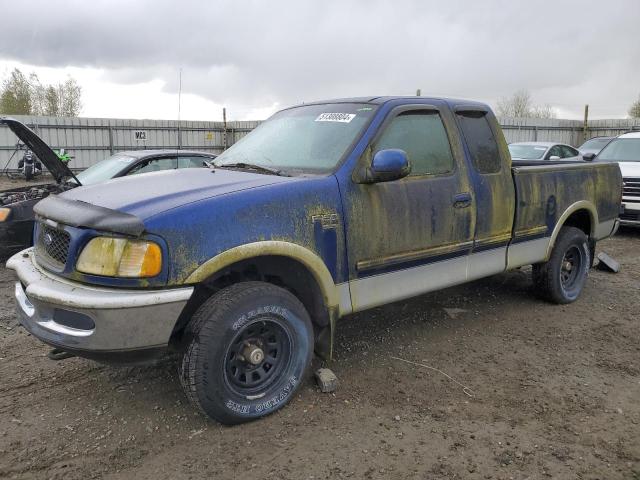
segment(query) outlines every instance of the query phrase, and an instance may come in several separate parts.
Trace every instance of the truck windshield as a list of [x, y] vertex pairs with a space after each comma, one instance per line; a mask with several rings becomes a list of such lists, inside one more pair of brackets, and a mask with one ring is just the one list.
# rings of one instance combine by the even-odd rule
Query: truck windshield
[[618, 138], [613, 140], [597, 155], [597, 160], [611, 162], [640, 162], [640, 138]]
[[83, 185], [89, 185], [105, 181], [112, 178], [124, 168], [136, 159], [127, 155], [117, 154], [101, 161], [76, 175]]
[[542, 159], [542, 158], [547, 150], [547, 147], [536, 145], [520, 145], [512, 144], [508, 146], [512, 158], [519, 159], [529, 160]]
[[305, 173], [322, 173], [332, 171], [337, 165], [348, 148], [365, 128], [376, 109], [376, 105], [349, 103], [307, 105], [284, 110], [277, 113], [219, 156], [215, 162], [216, 166], [239, 164], [257, 165], [279, 170], [292, 174], [296, 172]]

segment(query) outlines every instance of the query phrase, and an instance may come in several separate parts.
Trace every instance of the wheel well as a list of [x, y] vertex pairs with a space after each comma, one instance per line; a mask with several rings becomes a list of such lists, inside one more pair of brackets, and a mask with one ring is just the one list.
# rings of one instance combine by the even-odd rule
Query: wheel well
[[574, 212], [565, 220], [563, 226], [570, 226], [581, 229], [589, 238], [591, 236], [592, 220], [589, 211], [585, 209], [581, 209]]
[[329, 324], [329, 313], [323, 299], [321, 288], [313, 275], [304, 264], [290, 257], [274, 255], [267, 255], [239, 261], [222, 269], [195, 286], [194, 293], [181, 314], [172, 333], [170, 344], [175, 345], [180, 343], [184, 329], [199, 306], [214, 293], [230, 285], [247, 281], [261, 281], [273, 284], [286, 289], [299, 299], [306, 309], [310, 316], [317, 333]]

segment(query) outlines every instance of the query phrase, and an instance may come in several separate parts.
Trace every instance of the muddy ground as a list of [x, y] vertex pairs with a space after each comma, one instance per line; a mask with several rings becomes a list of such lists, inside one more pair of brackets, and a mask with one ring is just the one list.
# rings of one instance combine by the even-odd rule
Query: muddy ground
[[[529, 270], [516, 271], [352, 316], [339, 323], [337, 358], [331, 365], [341, 381], [336, 394], [321, 394], [310, 377], [287, 408], [261, 421], [237, 427], [223, 427], [201, 416], [188, 405], [177, 381], [175, 360], [154, 367], [116, 368], [77, 358], [54, 362], [47, 359], [48, 348], [17, 326], [12, 303], [13, 276], [0, 266], [0, 478], [109, 479], [241, 478], [308, 479], [339, 478], [392, 479], [640, 479], [640, 231], [627, 230], [598, 246], [622, 262], [622, 271], [616, 275], [593, 270], [580, 301], [564, 307], [537, 301], [531, 288]], [[392, 356], [445, 371], [451, 379], [434, 370], [397, 360]]]

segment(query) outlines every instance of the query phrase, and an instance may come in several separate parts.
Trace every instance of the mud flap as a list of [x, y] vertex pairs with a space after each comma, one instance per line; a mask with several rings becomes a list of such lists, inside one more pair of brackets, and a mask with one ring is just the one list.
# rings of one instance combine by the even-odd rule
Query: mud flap
[[315, 341], [314, 350], [316, 354], [322, 359], [326, 361], [330, 361], [333, 360], [333, 352], [336, 328], [338, 316], [337, 310], [331, 309], [329, 313], [329, 323], [317, 332]]

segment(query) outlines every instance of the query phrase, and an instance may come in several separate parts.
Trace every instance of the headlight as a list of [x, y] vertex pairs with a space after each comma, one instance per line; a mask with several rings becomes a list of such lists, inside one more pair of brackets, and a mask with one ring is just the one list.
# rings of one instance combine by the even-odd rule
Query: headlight
[[11, 210], [10, 208], [2, 207], [4, 208], [0, 208], [0, 222], [3, 222], [7, 220], [11, 212]]
[[76, 269], [81, 272], [90, 274], [115, 277], [153, 277], [160, 273], [162, 266], [162, 255], [160, 247], [155, 243], [147, 241], [129, 240], [121, 238], [101, 237], [95, 237], [87, 244], [82, 251], [76, 265]]

